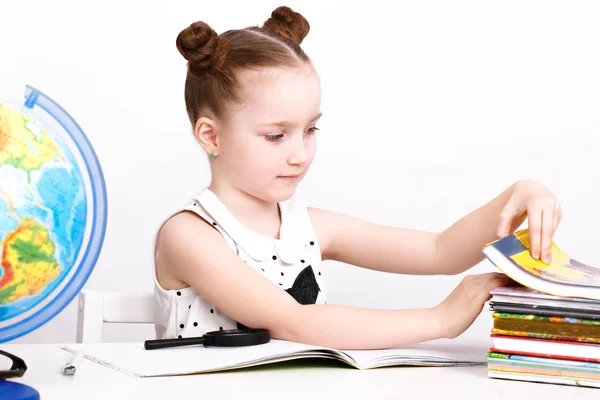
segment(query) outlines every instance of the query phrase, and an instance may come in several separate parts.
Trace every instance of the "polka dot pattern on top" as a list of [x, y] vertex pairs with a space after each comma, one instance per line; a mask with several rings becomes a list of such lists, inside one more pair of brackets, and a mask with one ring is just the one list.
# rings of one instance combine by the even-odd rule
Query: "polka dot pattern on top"
[[[325, 304], [326, 300], [323, 280], [320, 269], [321, 253], [305, 202], [295, 197], [279, 203], [281, 219], [280, 238], [276, 239], [255, 232], [242, 225], [213, 192], [206, 188], [188, 202], [184, 209], [195, 213], [217, 229], [228, 245], [245, 263], [295, 299], [299, 304]], [[227, 316], [192, 288], [188, 287], [175, 290], [166, 290], [161, 287], [154, 275], [155, 327], [157, 338], [170, 338], [200, 336], [207, 332], [228, 329], [237, 329], [240, 324]]]

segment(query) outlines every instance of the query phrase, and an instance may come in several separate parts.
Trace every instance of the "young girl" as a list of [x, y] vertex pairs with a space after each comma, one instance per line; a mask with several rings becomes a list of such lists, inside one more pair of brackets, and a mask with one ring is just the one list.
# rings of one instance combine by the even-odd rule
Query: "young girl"
[[528, 217], [533, 256], [548, 262], [552, 238], [562, 215], [558, 201], [546, 188], [532, 181], [517, 181], [497, 197], [440, 233], [381, 226], [357, 218], [307, 206], [294, 194], [315, 156], [317, 123], [320, 117], [320, 82], [311, 61], [299, 45], [310, 29], [306, 18], [286, 7], [278, 7], [263, 26], [217, 33], [204, 22], [195, 22], [180, 33], [175, 44], [189, 62], [185, 90], [186, 106], [195, 137], [208, 154], [213, 181], [163, 224], [157, 235], [155, 246], [156, 277], [155, 282], [156, 315], [155, 324], [158, 338], [200, 336], [209, 331], [247, 327], [268, 329], [273, 338], [345, 349], [371, 349], [395, 347], [440, 338], [454, 338], [466, 330], [480, 313], [491, 289], [510, 282], [503, 274], [495, 273], [467, 276], [443, 302], [434, 308], [397, 310], [367, 309], [327, 304], [325, 283], [320, 272], [321, 260], [335, 260], [366, 268], [401, 274], [459, 274], [481, 261], [483, 244], [512, 233]]

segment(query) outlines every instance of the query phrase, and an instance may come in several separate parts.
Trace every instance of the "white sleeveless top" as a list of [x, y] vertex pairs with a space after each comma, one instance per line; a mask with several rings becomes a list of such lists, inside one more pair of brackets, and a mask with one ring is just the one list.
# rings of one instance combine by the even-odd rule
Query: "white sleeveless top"
[[[262, 274], [276, 285], [287, 292], [301, 304], [325, 304], [324, 286], [320, 268], [321, 254], [315, 233], [310, 220], [307, 207], [303, 201], [293, 197], [279, 204], [281, 218], [280, 239], [262, 235], [247, 228], [238, 221], [210, 188], [205, 188], [188, 202], [183, 209], [191, 211], [207, 221], [219, 231], [231, 249], [250, 267]], [[223, 313], [191, 287], [175, 290], [166, 290], [160, 286], [156, 277], [156, 268], [154, 268], [154, 320], [157, 339], [201, 336], [207, 332], [244, 327]]]

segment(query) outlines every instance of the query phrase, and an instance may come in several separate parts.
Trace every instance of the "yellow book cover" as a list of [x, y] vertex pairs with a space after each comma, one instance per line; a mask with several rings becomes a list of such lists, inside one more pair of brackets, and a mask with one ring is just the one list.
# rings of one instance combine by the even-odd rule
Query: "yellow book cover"
[[532, 257], [530, 251], [529, 231], [524, 229], [487, 244], [483, 248], [483, 254], [499, 269], [514, 280], [529, 288], [557, 296], [586, 298], [600, 300], [600, 269], [580, 262], [570, 257], [553, 242], [551, 246], [552, 261], [547, 264]]

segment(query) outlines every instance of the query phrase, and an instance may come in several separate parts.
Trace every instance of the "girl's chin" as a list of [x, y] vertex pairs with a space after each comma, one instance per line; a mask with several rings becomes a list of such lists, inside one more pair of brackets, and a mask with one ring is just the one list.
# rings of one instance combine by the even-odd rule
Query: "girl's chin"
[[273, 202], [281, 202], [290, 199], [294, 194], [296, 190], [296, 185], [285, 185], [289, 187], [281, 187], [275, 188], [269, 193], [269, 197], [271, 197]]

